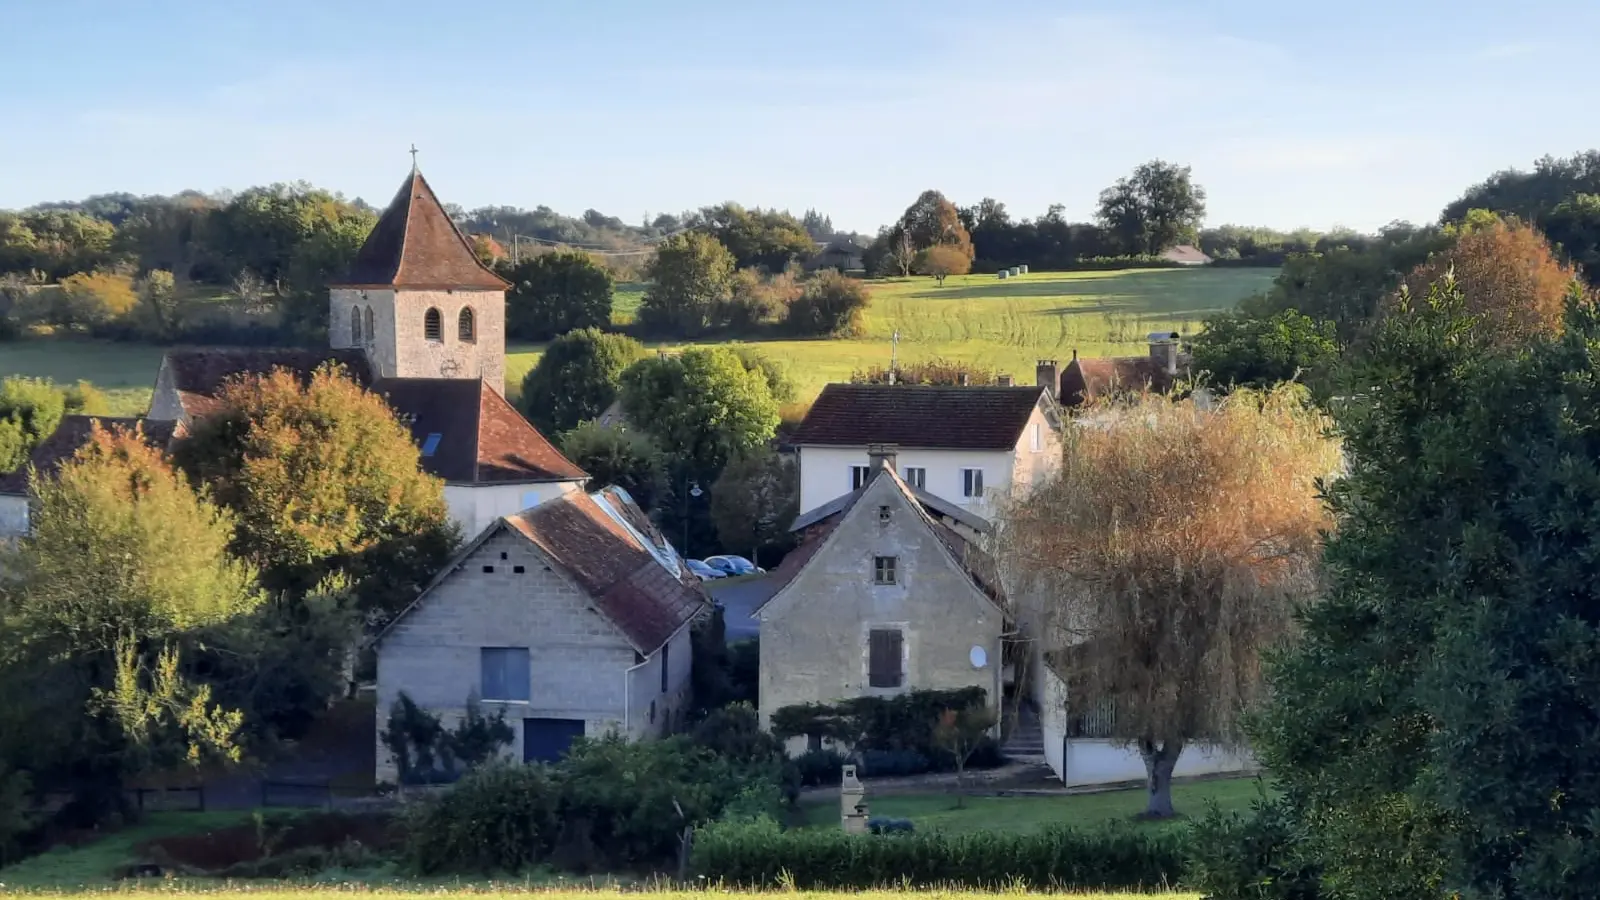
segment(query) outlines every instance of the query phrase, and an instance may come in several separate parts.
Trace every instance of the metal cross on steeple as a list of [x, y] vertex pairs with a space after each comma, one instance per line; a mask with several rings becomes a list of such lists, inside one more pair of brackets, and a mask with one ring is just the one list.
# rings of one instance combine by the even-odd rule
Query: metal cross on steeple
[[418, 151], [413, 142], [409, 151], [413, 159], [413, 170], [417, 170], [417, 155]]

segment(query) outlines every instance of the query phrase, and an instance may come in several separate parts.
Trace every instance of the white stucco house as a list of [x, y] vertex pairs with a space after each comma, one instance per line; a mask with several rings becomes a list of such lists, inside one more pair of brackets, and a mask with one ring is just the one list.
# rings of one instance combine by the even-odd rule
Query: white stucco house
[[798, 454], [800, 477], [799, 509], [806, 512], [861, 487], [870, 476], [869, 446], [881, 445], [893, 448], [899, 477], [912, 487], [941, 498], [979, 516], [990, 517], [1009, 492], [1043, 477], [1059, 465], [1061, 450], [1061, 417], [1053, 396], [1054, 366], [1050, 367], [1047, 382], [1031, 386], [942, 386], [833, 383], [825, 387], [788, 443]]
[[667, 733], [680, 721], [690, 684], [692, 621], [711, 609], [697, 579], [624, 491], [612, 487], [594, 494], [569, 492], [524, 512], [498, 518], [460, 552], [451, 565], [381, 634], [377, 642], [378, 781], [395, 782], [399, 771], [380, 737], [390, 709], [402, 693], [451, 727], [463, 717], [469, 696], [478, 700], [485, 715], [504, 714], [516, 734], [507, 756], [525, 761], [558, 759], [576, 737], [616, 734], [632, 741]]

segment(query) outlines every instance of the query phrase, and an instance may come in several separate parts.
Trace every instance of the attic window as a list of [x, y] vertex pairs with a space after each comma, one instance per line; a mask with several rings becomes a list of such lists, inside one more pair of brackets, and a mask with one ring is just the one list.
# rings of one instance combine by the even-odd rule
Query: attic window
[[879, 522], [884, 523], [888, 523], [891, 519], [891, 508], [887, 505], [881, 505], [878, 509]]
[[431, 341], [442, 342], [442, 317], [440, 311], [435, 308], [430, 308], [425, 312], [424, 323], [424, 339]]
[[435, 454], [442, 439], [442, 434], [438, 433], [430, 433], [426, 437], [421, 449], [421, 455], [424, 457], [431, 457]]
[[513, 568], [513, 574], [525, 574], [525, 567], [522, 565], [514, 565]]

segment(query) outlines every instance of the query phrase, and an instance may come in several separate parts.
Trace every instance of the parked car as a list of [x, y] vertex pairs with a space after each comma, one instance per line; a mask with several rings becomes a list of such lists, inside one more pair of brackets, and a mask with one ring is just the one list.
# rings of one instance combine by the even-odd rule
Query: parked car
[[685, 559], [685, 565], [688, 570], [702, 581], [718, 579], [726, 577], [726, 573], [699, 560], [693, 559]]
[[728, 575], [740, 576], [756, 574], [762, 571], [749, 560], [740, 556], [730, 555], [719, 555], [706, 558], [704, 563]]

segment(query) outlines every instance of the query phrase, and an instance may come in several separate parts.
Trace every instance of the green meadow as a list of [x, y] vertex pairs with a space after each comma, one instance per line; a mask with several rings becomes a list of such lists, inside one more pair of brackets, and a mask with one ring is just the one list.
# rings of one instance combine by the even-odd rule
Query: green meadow
[[[1014, 374], [1020, 383], [1030, 383], [1036, 359], [1068, 360], [1074, 350], [1087, 357], [1142, 353], [1147, 333], [1157, 330], [1198, 331], [1204, 318], [1268, 288], [1277, 271], [1272, 268], [1126, 270], [1109, 272], [1035, 273], [1004, 280], [982, 275], [952, 277], [941, 287], [928, 277], [871, 281], [872, 302], [865, 316], [865, 334], [856, 339], [760, 340], [747, 342], [788, 365], [806, 400], [828, 382], [847, 380], [854, 370], [890, 362], [892, 337], [899, 334], [896, 352], [903, 361], [940, 357], [963, 360]], [[111, 394], [116, 413], [134, 416], [145, 409], [163, 350], [146, 345], [41, 339], [0, 344], [0, 374], [46, 377], [63, 382], [87, 380]], [[523, 375], [537, 363], [542, 345], [508, 346], [507, 393], [515, 399]], [[641, 285], [621, 285], [616, 300], [616, 319], [630, 321], [644, 293]], [[670, 350], [695, 345], [688, 341], [651, 344]]]

